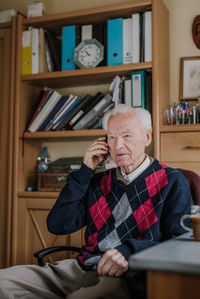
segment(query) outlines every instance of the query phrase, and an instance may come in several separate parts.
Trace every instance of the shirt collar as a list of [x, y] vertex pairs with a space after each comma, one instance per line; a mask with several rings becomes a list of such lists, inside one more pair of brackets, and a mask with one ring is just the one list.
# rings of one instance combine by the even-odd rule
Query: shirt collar
[[139, 167], [134, 170], [134, 171], [129, 174], [128, 175], [124, 173], [123, 169], [120, 167], [121, 174], [123, 178], [128, 184], [132, 182], [134, 180], [149, 166], [151, 162], [149, 157], [146, 153], [146, 157], [145, 159]]

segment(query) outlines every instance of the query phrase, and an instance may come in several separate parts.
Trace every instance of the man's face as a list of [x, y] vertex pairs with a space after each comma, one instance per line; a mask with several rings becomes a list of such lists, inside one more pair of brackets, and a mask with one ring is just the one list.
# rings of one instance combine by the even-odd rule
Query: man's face
[[145, 155], [145, 147], [151, 143], [151, 130], [145, 131], [140, 122], [136, 114], [131, 112], [126, 113], [119, 113], [113, 116], [111, 116], [108, 122], [108, 138], [109, 150], [111, 155], [117, 166], [121, 166], [126, 173], [130, 173], [140, 165], [144, 161]]

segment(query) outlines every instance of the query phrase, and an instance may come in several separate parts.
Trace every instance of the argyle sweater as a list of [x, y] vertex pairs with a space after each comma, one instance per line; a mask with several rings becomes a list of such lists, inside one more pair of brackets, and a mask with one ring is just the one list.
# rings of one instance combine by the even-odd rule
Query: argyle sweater
[[127, 260], [131, 253], [137, 252], [185, 232], [180, 225], [180, 219], [182, 215], [190, 213], [190, 208], [193, 203], [190, 193], [188, 184], [182, 173], [175, 169], [167, 167], [155, 159], [148, 168], [133, 181], [128, 186], [117, 180], [116, 169], [112, 169], [105, 172], [93, 175], [93, 170], [83, 164], [78, 171], [69, 174], [67, 183], [61, 192], [54, 206], [47, 217], [47, 226], [49, 231], [55, 234], [68, 234], [76, 231], [86, 225], [85, 241], [86, 245], [82, 247], [81, 253], [78, 257], [78, 260], [83, 269], [89, 270], [96, 269], [98, 263], [102, 255], [109, 249], [115, 248], [122, 253]]

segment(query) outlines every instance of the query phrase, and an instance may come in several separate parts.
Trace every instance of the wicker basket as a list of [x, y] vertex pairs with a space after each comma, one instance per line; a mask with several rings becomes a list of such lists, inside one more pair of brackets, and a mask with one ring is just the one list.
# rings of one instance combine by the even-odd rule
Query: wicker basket
[[38, 175], [37, 190], [40, 191], [51, 191], [53, 192], [60, 191], [66, 183], [67, 175], [67, 173], [39, 173]]

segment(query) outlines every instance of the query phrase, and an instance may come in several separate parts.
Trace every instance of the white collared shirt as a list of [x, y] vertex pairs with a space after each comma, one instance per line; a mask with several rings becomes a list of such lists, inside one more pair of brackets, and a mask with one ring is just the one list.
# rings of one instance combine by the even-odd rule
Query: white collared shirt
[[146, 168], [150, 165], [151, 161], [148, 155], [146, 153], [146, 157], [145, 159], [139, 167], [134, 170], [134, 171], [129, 174], [128, 175], [124, 173], [123, 169], [120, 166], [121, 174], [124, 179], [128, 184], [130, 183], [138, 177]]

